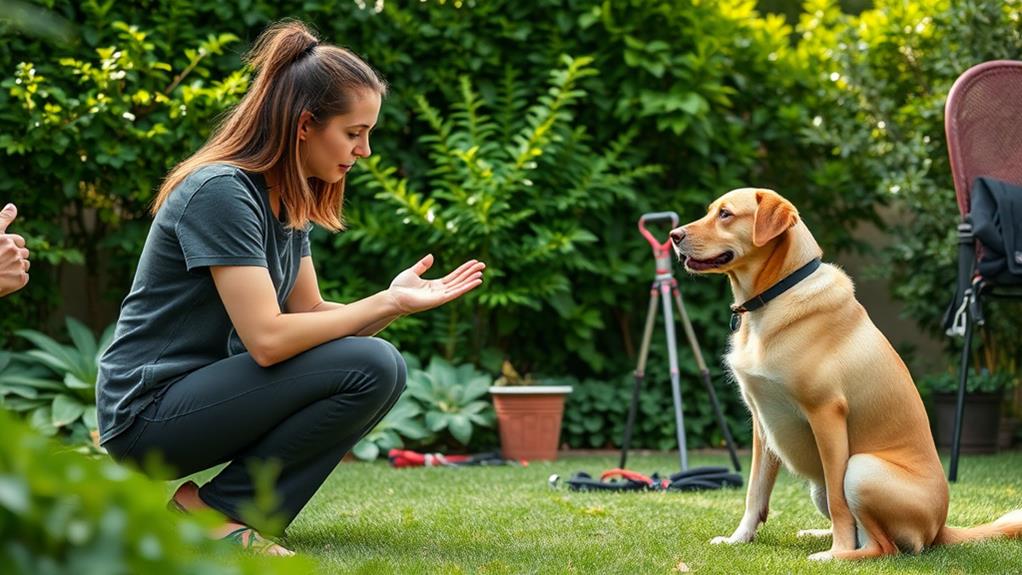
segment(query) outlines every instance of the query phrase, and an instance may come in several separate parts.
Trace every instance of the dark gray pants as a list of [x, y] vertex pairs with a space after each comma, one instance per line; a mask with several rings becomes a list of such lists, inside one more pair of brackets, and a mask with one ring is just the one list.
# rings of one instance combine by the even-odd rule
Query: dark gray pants
[[207, 505], [240, 522], [243, 510], [255, 500], [255, 488], [251, 465], [280, 464], [275, 486], [276, 508], [269, 511], [288, 526], [344, 456], [394, 406], [404, 388], [406, 373], [404, 360], [392, 344], [378, 338], [348, 337], [322, 344], [288, 360], [266, 368], [258, 366], [248, 353], [236, 355], [195, 371], [168, 386], [126, 431], [104, 444], [115, 460], [133, 462], [143, 467], [153, 457], [169, 468], [170, 477], [181, 477], [228, 461], [232, 462], [200, 489], [199, 495]]

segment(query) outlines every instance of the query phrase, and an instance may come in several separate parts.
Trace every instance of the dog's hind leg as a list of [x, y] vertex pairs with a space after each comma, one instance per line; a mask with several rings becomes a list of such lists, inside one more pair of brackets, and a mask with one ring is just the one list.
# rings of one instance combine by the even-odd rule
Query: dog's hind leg
[[[942, 483], [943, 476], [933, 482], [927, 477], [914, 474], [902, 467], [873, 454], [856, 454], [849, 458], [844, 485], [846, 501], [856, 521], [859, 548], [854, 551], [842, 551], [832, 554], [835, 559], [855, 559], [895, 554], [901, 551], [917, 553], [932, 542], [946, 517], [946, 484]], [[940, 505], [942, 484], [944, 506]]]

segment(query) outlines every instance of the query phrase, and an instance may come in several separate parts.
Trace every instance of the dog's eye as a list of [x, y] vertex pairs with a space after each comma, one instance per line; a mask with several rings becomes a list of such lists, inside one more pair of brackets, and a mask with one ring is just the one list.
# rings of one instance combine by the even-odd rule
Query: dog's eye
[[721, 209], [718, 214], [718, 218], [722, 220], [728, 219], [728, 218], [732, 217], [732, 213], [726, 209]]

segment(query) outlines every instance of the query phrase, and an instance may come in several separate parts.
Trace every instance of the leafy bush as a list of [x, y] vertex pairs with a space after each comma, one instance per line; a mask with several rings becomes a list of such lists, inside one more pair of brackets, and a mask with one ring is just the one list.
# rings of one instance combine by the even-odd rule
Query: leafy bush
[[486, 395], [492, 382], [492, 377], [475, 369], [471, 364], [453, 366], [440, 357], [434, 357], [425, 370], [415, 369], [408, 371], [407, 394], [420, 404], [423, 410], [426, 428], [434, 434], [433, 441], [444, 441], [448, 435], [463, 446], [469, 445], [475, 426], [492, 427], [494, 419], [490, 402], [479, 399]]
[[[1001, 393], [1016, 385], [1016, 375], [1006, 372], [990, 372], [986, 370], [970, 371], [966, 387], [966, 392], [984, 394]], [[958, 373], [946, 371], [925, 376], [919, 379], [917, 386], [924, 399], [928, 399], [934, 394], [956, 394], [959, 386]]]
[[[350, 202], [351, 232], [331, 240], [318, 233], [314, 244], [330, 248], [315, 253], [344, 279], [332, 293], [345, 302], [361, 294], [367, 285], [347, 278], [364, 278], [377, 287], [388, 279], [378, 261], [407, 262], [425, 248], [421, 242], [441, 231], [421, 221], [431, 212], [421, 204], [434, 200], [433, 225], [455, 203], [441, 196], [449, 182], [484, 182], [485, 171], [454, 155], [437, 155], [440, 144], [466, 152], [472, 139], [483, 144], [476, 152], [498, 174], [505, 161], [494, 163], [498, 146], [513, 130], [497, 130], [493, 138], [480, 138], [467, 110], [476, 109], [495, 123], [522, 117], [521, 111], [547, 88], [550, 70], [564, 70], [563, 55], [592, 59], [591, 72], [577, 82], [587, 95], [574, 101], [569, 110], [582, 141], [552, 142], [557, 148], [618, 154], [621, 169], [659, 169], [625, 190], [589, 189], [579, 207], [549, 209], [578, 186], [578, 181], [558, 182], [590, 159], [542, 154], [525, 197], [539, 201], [513, 204], [511, 213], [530, 210], [524, 240], [542, 231], [557, 241], [571, 218], [597, 239], [593, 243], [570, 239], [573, 250], [548, 263], [524, 261], [536, 252], [531, 245], [487, 260], [492, 269], [483, 290], [461, 307], [438, 310], [406, 326], [403, 319], [389, 333], [402, 347], [424, 356], [439, 353], [454, 361], [471, 360], [495, 372], [506, 355], [525, 371], [605, 376], [627, 370], [632, 362], [652, 261], [633, 224], [642, 212], [670, 208], [694, 218], [715, 194], [752, 180], [780, 187], [802, 171], [791, 164], [805, 163], [800, 150], [792, 151], [799, 98], [779, 88], [805, 74], [789, 66], [788, 31], [780, 18], [759, 19], [749, 2], [642, 1], [600, 4], [544, 1], [526, 3], [500, 1], [460, 8], [432, 3], [402, 6], [389, 3], [346, 36], [391, 78], [398, 78], [380, 125], [402, 125], [401, 150], [380, 136], [380, 164], [397, 170], [388, 176], [394, 190], [406, 194], [420, 193], [419, 215], [394, 217], [395, 202]], [[690, 287], [693, 304], [717, 306], [727, 290], [723, 282], [701, 282]], [[447, 234], [440, 245], [457, 245], [470, 257], [488, 257], [483, 245], [472, 246], [473, 233]], [[707, 347], [722, 349], [726, 322], [705, 325]], [[836, 206], [824, 185], [801, 194], [812, 205]], [[435, 109], [442, 128], [421, 108], [422, 99]], [[506, 272], [515, 268], [538, 272], [516, 275]], [[471, 77], [468, 99], [462, 77]], [[368, 185], [378, 178], [366, 175], [359, 182]], [[526, 303], [510, 309], [511, 297]], [[491, 292], [509, 301], [486, 299]], [[537, 309], [534, 294], [545, 294]], [[355, 240], [361, 253], [351, 254]]]
[[388, 259], [415, 252], [425, 243], [451, 265], [475, 257], [487, 262], [487, 287], [442, 310], [445, 328], [436, 344], [445, 356], [478, 358], [484, 349], [497, 358], [509, 353], [529, 354], [528, 347], [545, 346], [546, 317], [557, 316], [566, 323], [558, 334], [567, 350], [598, 366], [604, 362], [593, 345], [593, 330], [604, 327], [595, 304], [572, 296], [572, 280], [580, 274], [600, 276], [611, 268], [608, 253], [595, 244], [609, 210], [634, 199], [634, 186], [656, 168], [633, 168], [622, 156], [635, 132], [626, 133], [602, 151], [591, 150], [584, 130], [574, 125], [574, 105], [585, 93], [576, 87], [584, 77], [594, 74], [590, 58], [563, 57], [562, 67], [551, 72], [549, 88], [530, 96], [509, 66], [501, 91], [486, 99], [475, 92], [468, 77], [461, 77], [461, 99], [453, 105], [455, 112], [446, 119], [421, 96], [418, 100], [419, 112], [435, 132], [420, 138], [422, 148], [430, 150], [430, 166], [422, 178], [401, 177], [378, 156], [368, 159], [368, 174], [357, 181], [390, 206], [398, 217], [362, 223], [367, 210], [356, 208], [351, 213], [352, 232], [339, 237], [342, 243], [357, 242], [363, 250], [378, 251]]
[[410, 400], [408, 395], [403, 395], [399, 401], [377, 426], [358, 443], [352, 450], [354, 456], [363, 460], [374, 460], [382, 454], [386, 454], [392, 449], [397, 449], [405, 446], [404, 439], [416, 441], [427, 439], [431, 434], [421, 422], [423, 411], [415, 402]]
[[434, 357], [424, 370], [416, 356], [404, 353], [408, 370], [406, 388], [393, 410], [351, 450], [358, 459], [372, 460], [394, 448], [408, 447], [435, 450], [453, 450], [462, 452], [471, 447], [485, 444], [493, 438], [479, 433], [480, 429], [493, 428], [494, 414], [488, 398], [483, 399], [493, 379], [470, 364], [454, 366], [440, 357]]
[[[239, 69], [243, 43], [273, 19], [296, 14], [319, 27], [325, 40], [350, 45], [393, 81], [374, 144], [379, 160], [360, 164], [348, 191], [351, 232], [337, 237], [316, 231], [312, 239], [324, 294], [347, 302], [378, 289], [425, 251], [435, 251], [441, 268], [458, 257], [491, 256], [487, 288], [463, 303], [395, 322], [386, 334], [403, 349], [424, 357], [439, 353], [452, 361], [472, 361], [496, 373], [505, 352], [522, 370], [608, 379], [631, 370], [652, 267], [647, 247], [633, 228], [644, 211], [673, 209], [692, 220], [721, 191], [749, 183], [774, 187], [797, 201], [826, 248], [853, 246], [852, 223], [873, 217], [876, 195], [862, 194], [855, 184], [870, 179], [845, 166], [858, 156], [835, 154], [827, 138], [798, 138], [816, 116], [844, 112], [826, 98], [834, 86], [806, 50], [821, 58], [837, 45], [830, 28], [816, 26], [815, 41], [793, 49], [782, 17], [760, 17], [751, 1], [628, 0], [595, 4], [581, 0], [353, 3], [348, 0], [222, 3], [161, 0], [147, 4], [52, 1], [45, 4], [77, 26], [77, 43], [61, 44], [14, 34], [0, 22], [0, 135], [0, 194], [18, 203], [22, 214], [12, 231], [25, 234], [36, 257], [32, 285], [9, 300], [11, 312], [0, 318], [0, 338], [25, 325], [42, 329], [57, 303], [61, 267], [84, 264], [89, 326], [96, 328], [112, 320], [99, 304], [123, 298], [149, 222], [145, 209], [166, 170], [200, 145], [218, 116], [247, 88], [248, 72]], [[514, 166], [515, 135], [536, 124], [527, 111], [549, 109], [550, 71], [566, 72], [565, 53], [578, 68], [559, 113], [571, 114], [571, 125], [558, 115], [528, 179], [506, 172], [508, 188], [492, 187], [479, 160], [495, 171]], [[727, 283], [713, 279], [686, 283], [684, 289], [706, 350], [723, 351], [727, 330]], [[515, 194], [493, 234], [472, 221], [482, 207], [457, 199], [484, 191]], [[434, 205], [433, 222], [456, 223], [458, 235], [427, 224], [382, 187], [384, 182]], [[641, 183], [613, 180], [629, 174], [645, 175]]]
[[148, 574], [209, 574], [309, 573], [313, 566], [307, 558], [242, 557], [228, 551], [228, 544], [212, 542], [205, 534], [213, 517], [183, 517], [166, 511], [166, 488], [104, 458], [99, 460], [60, 450], [46, 439], [0, 409], [0, 486], [0, 561], [4, 573], [32, 575], [57, 574], [95, 575]]
[[68, 317], [66, 323], [73, 345], [64, 345], [35, 330], [19, 330], [17, 334], [35, 344], [35, 348], [23, 353], [0, 352], [0, 405], [9, 410], [26, 413], [32, 426], [47, 437], [62, 433], [74, 443], [88, 446], [92, 445], [97, 429], [95, 394], [99, 358], [112, 341], [113, 326], [108, 327], [98, 342], [90, 330], [74, 318]]
[[[836, 177], [831, 182], [843, 197], [891, 204], [895, 224], [888, 228], [894, 239], [877, 273], [890, 279], [895, 297], [905, 303], [905, 313], [921, 326], [950, 344], [939, 332], [943, 311], [951, 297], [956, 270], [956, 225], [959, 219], [949, 164], [943, 121], [946, 96], [956, 78], [971, 66], [991, 59], [1017, 59], [1022, 52], [1022, 22], [1019, 1], [877, 0], [874, 8], [856, 16], [842, 14], [833, 0], [810, 0], [799, 28], [802, 35], [799, 47], [808, 68], [817, 70], [816, 84], [820, 87], [806, 103], [816, 121], [806, 125], [803, 136], [825, 150]], [[990, 370], [1017, 371], [1017, 358], [1022, 352], [1022, 337], [1011, 313], [990, 313], [984, 353], [976, 364]]]
[[[634, 376], [628, 375], [611, 381], [591, 380], [566, 384], [574, 385], [573, 393], [568, 396], [562, 427], [562, 441], [574, 448], [620, 448], [634, 385]], [[631, 441], [631, 448], [669, 450], [678, 449], [672, 393], [667, 369], [650, 364], [638, 405]], [[681, 383], [688, 448], [720, 447], [725, 446], [724, 439], [705, 388], [696, 377], [683, 375]], [[735, 389], [718, 385], [723, 379], [718, 373], [714, 380], [718, 382], [717, 395], [726, 414], [729, 428], [737, 443], [748, 444], [750, 437], [749, 416]]]
[[0, 34], [6, 38], [0, 56], [5, 76], [0, 83], [0, 149], [6, 160], [0, 163], [0, 194], [19, 205], [20, 216], [11, 230], [24, 235], [38, 265], [33, 268], [32, 287], [12, 301], [20, 311], [3, 317], [3, 334], [23, 325], [42, 326], [47, 320], [44, 310], [56, 308], [58, 291], [55, 266], [62, 263], [81, 264], [86, 273], [85, 296], [97, 303], [106, 285], [120, 298], [129, 288], [131, 267], [137, 258], [148, 227], [147, 210], [154, 188], [166, 171], [189, 150], [194, 150], [208, 133], [210, 120], [236, 101], [247, 86], [247, 75], [237, 70], [211, 82], [202, 79], [211, 76], [212, 60], [239, 38], [228, 33], [197, 34], [181, 21], [170, 36], [166, 27], [147, 31], [129, 23], [132, 15], [113, 11], [110, 4], [57, 2], [56, 11], [84, 24], [76, 45], [52, 45], [17, 36], [0, 23]]

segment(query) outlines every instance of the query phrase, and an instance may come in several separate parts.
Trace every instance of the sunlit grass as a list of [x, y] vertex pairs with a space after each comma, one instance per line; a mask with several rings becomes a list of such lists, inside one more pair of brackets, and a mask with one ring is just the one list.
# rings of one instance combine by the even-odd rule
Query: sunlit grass
[[[616, 466], [616, 457], [568, 456], [555, 463], [537, 463], [524, 467], [390, 469], [385, 462], [341, 464], [290, 528], [285, 544], [319, 561], [323, 573], [673, 573], [682, 563], [694, 573], [864, 573], [1016, 574], [1022, 572], [1022, 541], [1000, 541], [931, 550], [919, 555], [855, 563], [814, 563], [806, 560], [809, 554], [829, 548], [829, 539], [798, 539], [798, 529], [828, 527], [828, 522], [815, 510], [803, 482], [783, 472], [773, 495], [770, 518], [753, 544], [732, 547], [708, 545], [712, 536], [731, 533], [744, 509], [744, 490], [692, 493], [575, 493], [548, 487], [547, 479], [553, 472], [566, 477], [579, 470], [595, 472]], [[950, 523], [964, 526], [990, 521], [1011, 509], [1022, 508], [1022, 453], [963, 458], [959, 482], [951, 487]], [[677, 457], [666, 454], [632, 456], [629, 467], [646, 473], [676, 471]], [[693, 455], [692, 465], [727, 465], [725, 456]]]

